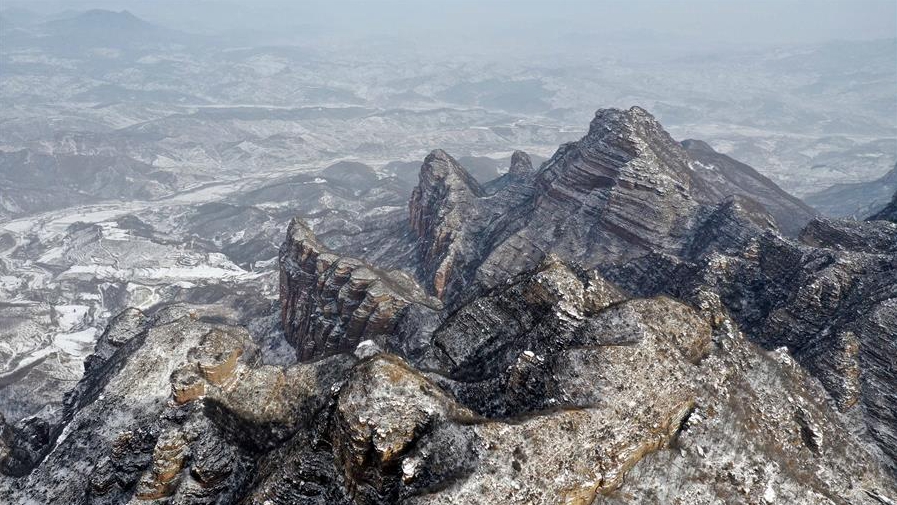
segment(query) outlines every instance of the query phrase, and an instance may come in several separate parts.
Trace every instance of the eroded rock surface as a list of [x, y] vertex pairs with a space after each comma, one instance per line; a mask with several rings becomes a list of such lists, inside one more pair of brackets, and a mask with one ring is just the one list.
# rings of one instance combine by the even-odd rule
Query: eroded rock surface
[[785, 347], [803, 367], [820, 380], [841, 410], [859, 416], [864, 420], [868, 434], [885, 454], [893, 468], [897, 458], [897, 420], [894, 416], [897, 399], [891, 394], [897, 377], [897, 368], [889, 357], [897, 351], [897, 261], [893, 246], [897, 241], [897, 232], [891, 223], [816, 220], [810, 223], [800, 237], [806, 244], [789, 241], [768, 230], [758, 234], [743, 232], [751, 227], [747, 224], [714, 235], [725, 238], [714, 244], [711, 235], [706, 235], [705, 247], [689, 259], [654, 254], [636, 260], [611, 274], [629, 289], [645, 295], [664, 293], [697, 303], [707, 290], [715, 292], [733, 318], [751, 339], [769, 350]]

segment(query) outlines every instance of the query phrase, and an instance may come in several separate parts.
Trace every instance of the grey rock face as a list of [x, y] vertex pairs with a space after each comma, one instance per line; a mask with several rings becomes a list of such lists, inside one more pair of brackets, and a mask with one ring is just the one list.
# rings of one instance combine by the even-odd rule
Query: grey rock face
[[421, 168], [419, 185], [415, 188], [409, 205], [410, 213], [410, 226], [417, 237], [417, 257], [419, 273], [429, 291], [441, 299], [445, 296], [447, 287], [454, 279], [461, 278], [458, 282], [463, 282], [464, 272], [458, 267], [473, 261], [477, 252], [467, 235], [474, 232], [480, 217], [478, 199], [485, 196], [485, 191], [456, 161], [443, 151], [435, 150], [426, 158]]
[[865, 222], [859, 222], [848, 220], [814, 219], [804, 229], [800, 235], [801, 242], [812, 246], [832, 249], [871, 253], [890, 253], [897, 252], [897, 223], [888, 222], [884, 219], [871, 219]]
[[592, 265], [635, 257], [649, 250], [678, 250], [696, 204], [688, 193], [692, 182], [686, 154], [647, 112], [637, 107], [626, 111], [611, 109], [599, 111], [590, 126], [589, 133], [579, 142], [565, 145], [541, 168], [532, 181], [534, 190], [531, 196], [489, 226], [488, 242], [482, 246], [487, 252], [477, 268], [476, 279], [486, 285], [494, 285], [517, 272], [534, 267], [550, 251], [562, 258]]
[[512, 176], [524, 179], [532, 174], [534, 170], [530, 156], [525, 152], [517, 150], [512, 155], [510, 163], [509, 171], [508, 173]]
[[803, 367], [820, 380], [841, 410], [863, 418], [869, 438], [874, 440], [893, 466], [895, 462], [894, 399], [890, 393], [897, 375], [894, 364], [887, 357], [897, 351], [894, 337], [897, 326], [897, 262], [893, 247], [897, 239], [897, 232], [890, 223], [871, 222], [862, 224], [855, 222], [816, 220], [800, 236], [812, 246], [792, 242], [768, 231], [758, 235], [729, 232], [722, 237], [740, 236], [735, 247], [710, 247], [690, 259], [656, 255], [638, 259], [610, 274], [627, 288], [645, 295], [664, 293], [698, 303], [707, 290], [713, 291], [747, 336], [767, 349], [786, 348]]
[[280, 254], [281, 265], [280, 286], [281, 320], [287, 340], [295, 346], [300, 360], [311, 360], [343, 352], [350, 352], [363, 340], [382, 340], [396, 332], [407, 308], [414, 303], [426, 307], [439, 308], [439, 301], [428, 297], [410, 276], [401, 272], [383, 271], [353, 258], [340, 257], [327, 250], [301, 220], [292, 220]]

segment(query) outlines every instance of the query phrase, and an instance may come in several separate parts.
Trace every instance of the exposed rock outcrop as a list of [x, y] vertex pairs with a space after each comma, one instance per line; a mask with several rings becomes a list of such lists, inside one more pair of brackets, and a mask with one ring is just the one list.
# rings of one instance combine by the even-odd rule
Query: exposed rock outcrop
[[410, 223], [417, 239], [418, 276], [430, 292], [455, 307], [462, 292], [491, 287], [518, 273], [535, 267], [548, 253], [589, 266], [615, 265], [650, 253], [680, 254], [689, 243], [707, 208], [731, 198], [754, 215], [764, 214], [765, 225], [795, 235], [812, 216], [814, 211], [748, 166], [718, 153], [699, 141], [676, 142], [649, 113], [637, 106], [628, 110], [606, 109], [597, 112], [587, 135], [577, 142], [564, 145], [536, 172], [524, 153], [516, 152], [509, 173], [481, 188], [455, 160], [440, 150], [428, 156], [421, 170], [421, 181], [412, 198]]
[[42, 458], [26, 477], [0, 485], [0, 497], [7, 503], [118, 503], [163, 499], [175, 503], [234, 503], [245, 493], [260, 454], [294, 436], [326, 404], [331, 385], [340, 379], [355, 359], [343, 356], [312, 364], [281, 368], [259, 365], [259, 351], [245, 329], [199, 322], [181, 307], [169, 308], [107, 358], [91, 367], [68, 399], [64, 422], [50, 432]]
[[814, 219], [804, 229], [800, 235], [801, 242], [815, 247], [871, 253], [892, 253], [897, 252], [897, 223], [888, 222], [884, 219], [861, 222], [846, 220]]
[[534, 176], [532, 195], [490, 224], [483, 248], [486, 252], [480, 265], [474, 265], [477, 280], [491, 287], [516, 273], [536, 266], [547, 253], [553, 252], [563, 259], [579, 261], [587, 265], [621, 261], [654, 250], [675, 251], [679, 249], [697, 203], [689, 194], [692, 178], [686, 153], [646, 111], [636, 107], [625, 111], [610, 109], [598, 111], [586, 136], [578, 142], [564, 145]]
[[280, 291], [281, 319], [286, 337], [296, 348], [300, 360], [307, 361], [354, 350], [361, 341], [370, 340], [382, 342], [397, 331], [409, 305], [438, 308], [440, 302], [427, 296], [418, 286], [413, 278], [402, 272], [380, 270], [357, 259], [338, 256], [328, 251], [301, 220], [295, 219], [291, 223], [281, 250]]
[[465, 279], [465, 265], [474, 261], [478, 253], [476, 246], [470, 239], [469, 234], [474, 233], [481, 218], [478, 199], [485, 196], [485, 191], [454, 159], [442, 150], [435, 150], [425, 159], [420, 172], [420, 182], [414, 191], [409, 205], [410, 213], [410, 226], [417, 238], [417, 256], [419, 275], [430, 292], [442, 300], [453, 281], [462, 285], [469, 281]]
[[[864, 420], [869, 435], [894, 465], [897, 460], [894, 411], [897, 401], [889, 392], [897, 379], [897, 369], [888, 357], [897, 352], [897, 341], [894, 337], [897, 326], [897, 259], [893, 247], [897, 240], [897, 230], [889, 223], [860, 223], [840, 221], [815, 220], [800, 236], [812, 246], [792, 242], [769, 231], [753, 236], [739, 232], [734, 247], [720, 247], [708, 240], [710, 246], [688, 259], [665, 255], [649, 255], [612, 272], [610, 276], [631, 290], [647, 296], [664, 293], [697, 303], [708, 290], [716, 293], [733, 318], [751, 339], [768, 349], [787, 348], [798, 362], [821, 381], [842, 411], [855, 413]], [[736, 228], [729, 223], [718, 223], [729, 229], [721, 235], [730, 238]]]
[[550, 258], [537, 268], [464, 305], [431, 334], [433, 353], [410, 361], [363, 343], [355, 353], [284, 367], [259, 364], [258, 351], [244, 329], [200, 322], [178, 309], [149, 325], [88, 373], [72, 396], [70, 419], [50, 445], [49, 455], [26, 476], [0, 486], [0, 498], [16, 504], [53, 496], [60, 502], [113, 503], [161, 500], [172, 503], [328, 504], [449, 503], [591, 504], [598, 498], [609, 503], [648, 502], [673, 498], [696, 504], [725, 498], [728, 504], [761, 503], [771, 487], [782, 500], [797, 504], [876, 503], [874, 497], [894, 497], [894, 487], [840, 415], [818, 400], [828, 395], [784, 351], [764, 352], [745, 340], [710, 293], [699, 311], [668, 298], [629, 299], [598, 275]]

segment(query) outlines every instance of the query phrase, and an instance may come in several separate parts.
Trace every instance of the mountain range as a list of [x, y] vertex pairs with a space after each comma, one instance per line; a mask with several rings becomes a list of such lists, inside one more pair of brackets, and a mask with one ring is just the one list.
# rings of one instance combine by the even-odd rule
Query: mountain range
[[[590, 503], [889, 504], [897, 502], [897, 371], [891, 358], [897, 350], [897, 226], [890, 205], [867, 222], [824, 218], [751, 168], [695, 140], [677, 142], [645, 108], [598, 110], [581, 140], [565, 143], [539, 167], [525, 151], [514, 152], [504, 175], [481, 182], [444, 149], [426, 155], [407, 204], [395, 205], [403, 180], [373, 176], [363, 165], [342, 162], [314, 178], [283, 178], [240, 197], [251, 201], [317, 195], [319, 190], [356, 206], [350, 220], [333, 211], [290, 220], [277, 256], [277, 305], [271, 314], [251, 305], [241, 308], [269, 321], [288, 346], [275, 354], [256, 324], [228, 325], [209, 304], [161, 304], [149, 312], [128, 308], [112, 319], [84, 364], [85, 372], [54, 414], [0, 422], [0, 494], [8, 503], [119, 503], [123, 502], [289, 504]], [[221, 240], [229, 221], [217, 219], [209, 241]], [[218, 206], [207, 211], [222, 217], [245, 210]], [[250, 262], [253, 247], [240, 250]]]

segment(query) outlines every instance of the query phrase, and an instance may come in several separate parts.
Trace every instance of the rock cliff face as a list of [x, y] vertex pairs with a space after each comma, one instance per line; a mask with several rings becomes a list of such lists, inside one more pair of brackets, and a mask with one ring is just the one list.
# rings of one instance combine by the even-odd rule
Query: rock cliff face
[[[328, 250], [302, 221], [293, 220], [280, 253], [281, 320], [286, 339], [296, 348], [297, 364], [265, 364], [259, 346], [245, 329], [208, 322], [185, 307], [173, 306], [150, 317], [132, 309], [114, 319], [86, 363], [86, 375], [67, 398], [61, 419], [0, 423], [0, 501], [73, 503], [420, 504], [768, 503], [881, 505], [897, 502], [897, 400], [894, 395], [897, 315], [897, 225], [887, 222], [811, 221], [795, 239], [783, 237], [782, 215], [797, 204], [732, 160], [726, 161], [695, 143], [678, 144], [643, 109], [599, 111], [582, 141], [565, 145], [536, 171], [524, 153], [515, 153], [507, 175], [480, 185], [448, 154], [436, 150], [425, 159], [405, 224], [378, 227], [360, 253], [383, 267]], [[711, 178], [696, 170], [696, 149], [719, 168]]]
[[296, 347], [300, 360], [310, 360], [352, 350], [363, 340], [382, 341], [396, 332], [410, 305], [438, 308], [440, 302], [427, 296], [410, 276], [401, 272], [383, 271], [353, 258], [341, 257], [329, 252], [302, 221], [295, 220], [291, 223], [280, 253], [281, 268], [280, 280], [281, 321], [288, 341]]
[[[705, 248], [690, 258], [652, 255], [633, 261], [610, 275], [633, 292], [649, 295], [664, 293], [697, 303], [707, 290], [715, 292], [734, 319], [751, 339], [768, 349], [783, 347], [809, 372], [819, 378], [840, 409], [862, 418], [871, 437], [887, 457], [893, 469], [897, 460], [897, 434], [894, 414], [897, 401], [889, 392], [897, 378], [897, 369], [888, 357], [897, 351], [897, 341], [894, 337], [897, 323], [897, 228], [886, 222], [857, 222], [817, 220], [808, 225], [801, 236], [804, 243], [795, 243], [768, 231], [759, 234], [729, 231], [715, 244], [711, 235], [702, 236]], [[720, 248], [720, 242], [728, 242], [734, 246]], [[729, 230], [740, 229], [730, 223]], [[734, 234], [739, 240], [729, 241]]]
[[478, 252], [468, 235], [476, 232], [481, 218], [479, 199], [485, 196], [485, 191], [455, 160], [442, 150], [435, 150], [425, 159], [420, 172], [420, 182], [413, 192], [409, 206], [410, 214], [410, 226], [417, 238], [417, 259], [419, 267], [419, 275], [430, 292], [441, 299], [453, 282], [465, 283], [463, 267], [474, 260]]

